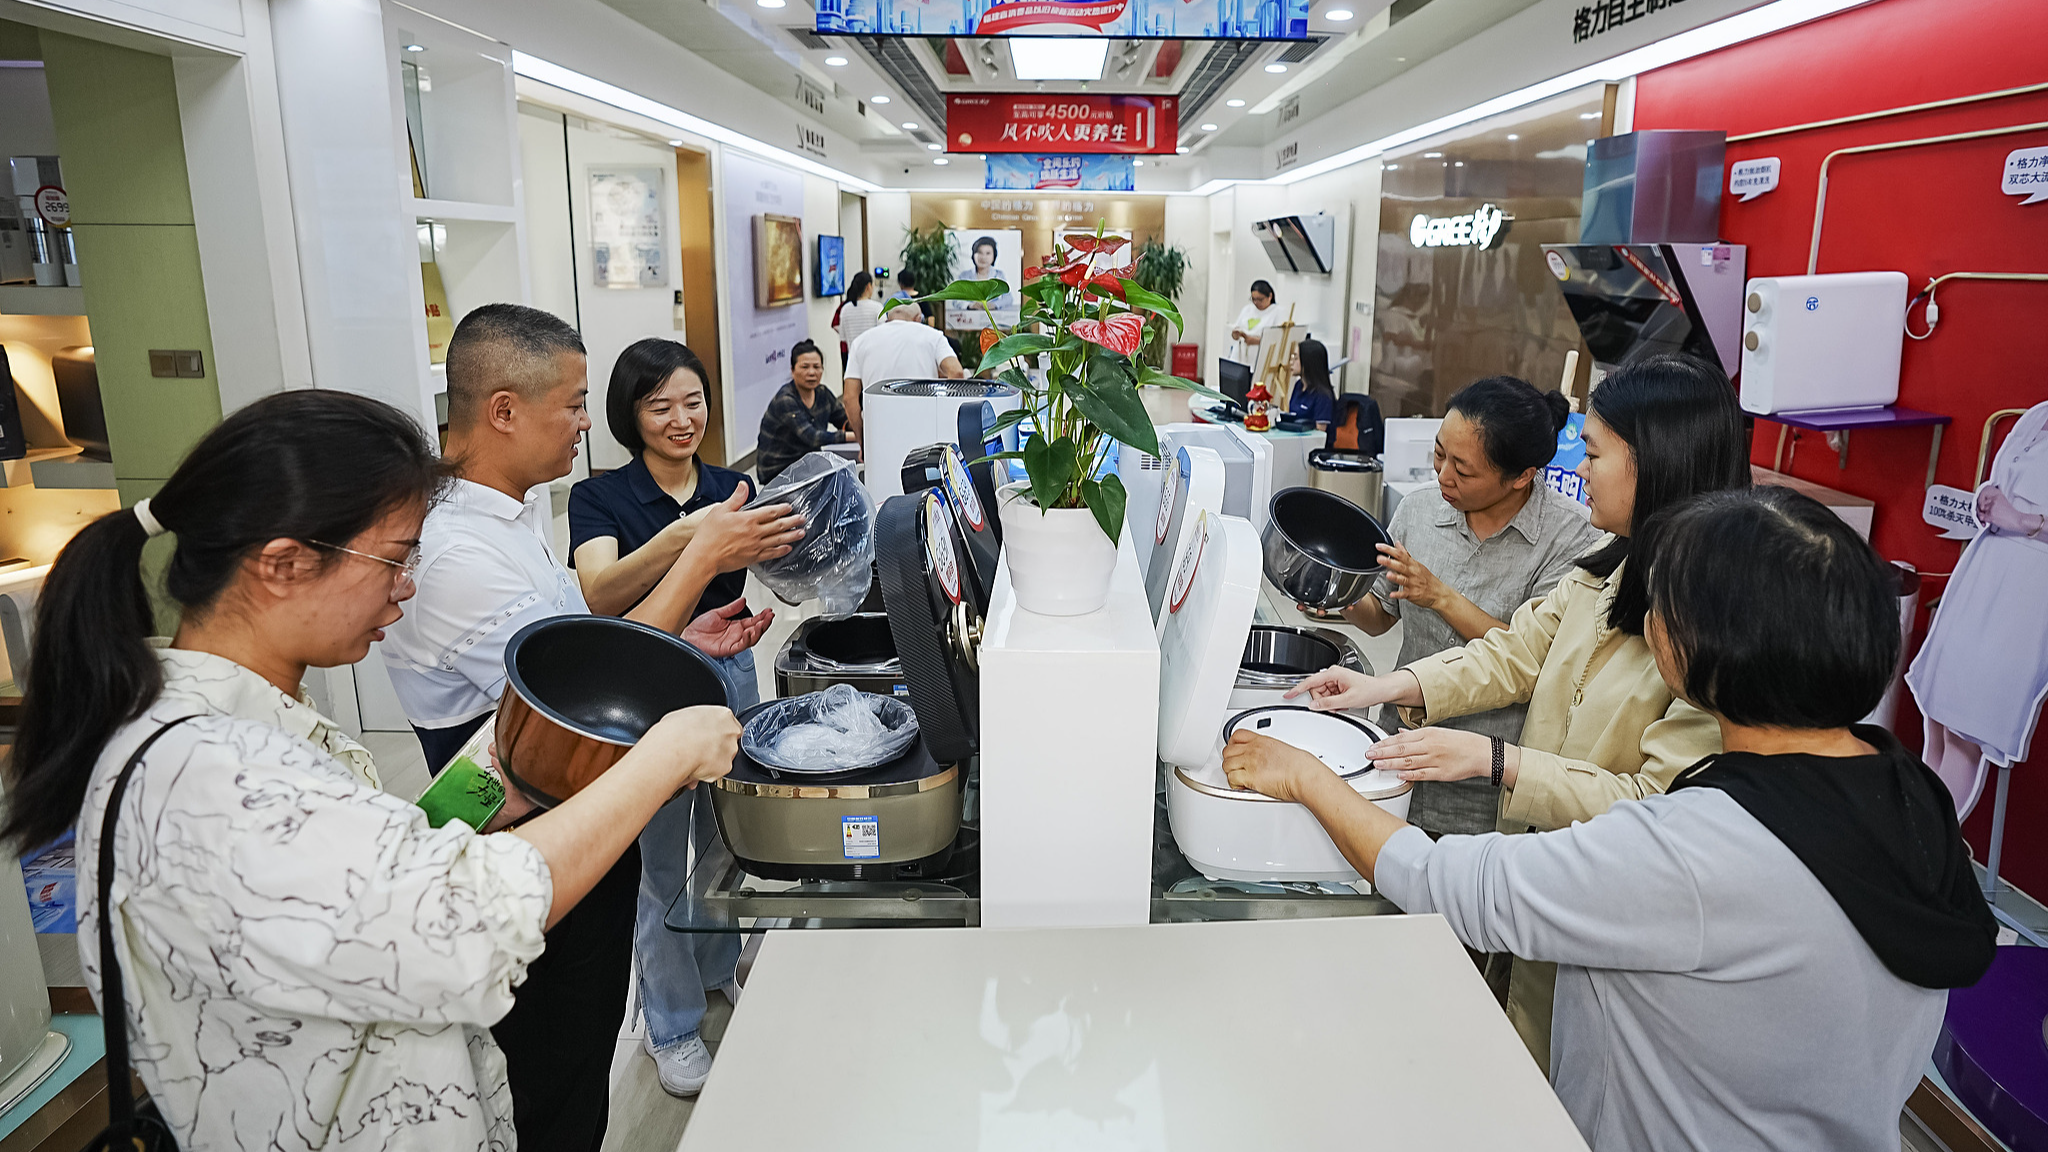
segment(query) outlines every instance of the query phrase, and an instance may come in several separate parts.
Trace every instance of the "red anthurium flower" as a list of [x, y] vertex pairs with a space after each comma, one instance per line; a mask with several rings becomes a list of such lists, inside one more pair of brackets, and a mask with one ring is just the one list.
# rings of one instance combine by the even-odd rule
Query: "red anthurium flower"
[[1000, 333], [997, 329], [990, 327], [981, 330], [979, 338], [981, 352], [985, 354], [1002, 338]]
[[1102, 250], [1114, 251], [1111, 249], [1098, 249], [1098, 239], [1091, 234], [1074, 234], [1064, 237], [1065, 243], [1077, 252], [1086, 253], [1092, 253]]
[[1097, 273], [1088, 280], [1088, 289], [1091, 294], [1099, 293], [1106, 294], [1120, 300], [1124, 298], [1124, 289], [1121, 282], [1115, 275], [1108, 273]]
[[1131, 313], [1120, 313], [1105, 321], [1083, 320], [1072, 321], [1067, 329], [1081, 340], [1101, 346], [1123, 355], [1136, 354], [1143, 342], [1144, 325], [1141, 318]]
[[1046, 274], [1047, 269], [1043, 267], [1031, 267], [1023, 270], [1023, 277], [1027, 282], [1037, 279]]
[[1055, 270], [1063, 283], [1070, 287], [1078, 286], [1088, 279], [1089, 273], [1087, 261], [1077, 261]]
[[1114, 254], [1130, 242], [1126, 238], [1118, 236], [1105, 236], [1100, 239], [1096, 251], [1106, 255]]

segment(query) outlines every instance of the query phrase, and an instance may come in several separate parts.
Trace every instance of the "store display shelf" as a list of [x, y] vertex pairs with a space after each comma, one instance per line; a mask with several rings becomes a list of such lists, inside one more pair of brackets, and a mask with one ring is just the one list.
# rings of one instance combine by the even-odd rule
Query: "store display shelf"
[[0, 314], [62, 316], [85, 315], [85, 300], [82, 287], [49, 287], [33, 285], [0, 285]]
[[1850, 433], [1856, 430], [1925, 427], [1931, 428], [1931, 441], [1924, 487], [1932, 487], [1945, 426], [1952, 422], [1952, 416], [1893, 405], [1889, 406], [1779, 412], [1765, 415], [1752, 414], [1758, 419], [1773, 421], [1781, 426], [1773, 467], [1773, 471], [1783, 471], [1787, 439], [1791, 428], [1822, 432], [1838, 455], [1838, 470], [1846, 468]]
[[67, 445], [55, 448], [31, 448], [22, 459], [5, 461], [0, 467], [0, 486], [11, 488], [34, 487], [34, 470], [38, 465], [79, 455], [81, 451], [77, 446]]
[[439, 222], [474, 222], [510, 225], [517, 222], [517, 211], [513, 206], [464, 201], [412, 198], [411, 202], [415, 219]]

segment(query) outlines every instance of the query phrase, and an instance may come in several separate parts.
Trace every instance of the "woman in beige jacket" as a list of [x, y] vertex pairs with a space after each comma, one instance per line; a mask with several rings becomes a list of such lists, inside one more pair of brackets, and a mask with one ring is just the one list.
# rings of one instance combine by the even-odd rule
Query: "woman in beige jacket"
[[[1585, 430], [1586, 460], [1581, 464], [1594, 526], [1615, 535], [1544, 596], [1517, 609], [1508, 627], [1380, 677], [1331, 668], [1298, 686], [1318, 709], [1357, 709], [1393, 702], [1412, 726], [1518, 703], [1529, 705], [1519, 744], [1439, 727], [1412, 727], [1372, 749], [1379, 766], [1416, 781], [1488, 778], [1501, 790], [1498, 827], [1503, 831], [1550, 830], [1595, 817], [1617, 801], [1663, 792], [1677, 773], [1722, 748], [1715, 720], [1671, 694], [1642, 636], [1647, 599], [1642, 565], [1627, 563], [1632, 550], [1654, 551], [1655, 539], [1643, 531], [1657, 511], [1697, 494], [1748, 486], [1747, 447], [1733, 389], [1719, 369], [1691, 357], [1664, 354], [1632, 364], [1607, 377], [1592, 395]], [[1554, 967], [1515, 962], [1507, 1011], [1532, 1053], [1547, 1068]]]

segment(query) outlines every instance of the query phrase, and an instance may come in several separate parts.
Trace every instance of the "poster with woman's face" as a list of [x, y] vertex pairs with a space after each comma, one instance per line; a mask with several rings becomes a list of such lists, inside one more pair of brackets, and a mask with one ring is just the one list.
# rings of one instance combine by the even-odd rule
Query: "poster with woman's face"
[[[1014, 289], [1021, 286], [1023, 234], [1021, 230], [948, 230], [963, 265], [954, 273], [955, 279], [968, 280], [999, 279]], [[987, 327], [988, 317], [977, 303], [956, 301], [947, 303], [946, 326], [952, 329], [972, 330]], [[997, 324], [1007, 327], [1018, 323], [1020, 318], [1020, 298], [1012, 291], [989, 301], [987, 305]]]

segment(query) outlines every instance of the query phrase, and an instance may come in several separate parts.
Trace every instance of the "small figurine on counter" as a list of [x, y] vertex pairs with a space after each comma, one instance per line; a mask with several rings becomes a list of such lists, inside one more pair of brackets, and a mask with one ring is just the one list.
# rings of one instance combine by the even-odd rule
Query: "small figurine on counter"
[[1247, 430], [1261, 432], [1270, 430], [1272, 423], [1269, 407], [1272, 396], [1262, 380], [1254, 383], [1247, 393], [1247, 411], [1243, 425]]

